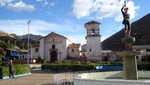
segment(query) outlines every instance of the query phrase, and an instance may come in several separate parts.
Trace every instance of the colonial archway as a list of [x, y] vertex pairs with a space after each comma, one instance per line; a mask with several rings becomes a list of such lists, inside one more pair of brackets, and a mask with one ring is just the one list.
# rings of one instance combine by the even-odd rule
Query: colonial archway
[[57, 51], [51, 51], [50, 56], [51, 56], [50, 60], [51, 59], [50, 61], [52, 62], [57, 61]]

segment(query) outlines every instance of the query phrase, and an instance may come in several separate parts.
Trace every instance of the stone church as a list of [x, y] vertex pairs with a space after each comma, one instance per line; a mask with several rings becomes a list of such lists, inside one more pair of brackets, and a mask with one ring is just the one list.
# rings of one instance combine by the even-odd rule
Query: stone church
[[65, 37], [54, 32], [51, 32], [51, 33], [47, 35], [40, 39], [40, 41], [39, 46], [32, 46], [31, 50], [32, 58], [37, 58], [39, 56], [42, 58], [47, 60], [48, 61], [62, 61], [66, 59], [68, 55], [69, 56], [74, 57], [79, 57], [79, 53], [81, 46], [80, 44], [76, 44], [71, 42], [70, 40]]
[[100, 29], [99, 27], [100, 23], [95, 21], [91, 21], [84, 24], [85, 30], [86, 28], [87, 35], [85, 35], [86, 42], [85, 49], [83, 49], [80, 43], [74, 43], [72, 42], [67, 38], [61, 35], [54, 32], [52, 32], [49, 34], [40, 39], [40, 43], [37, 45], [33, 45], [31, 49], [31, 52], [32, 58], [38, 58], [38, 56], [39, 56], [47, 61], [62, 61], [66, 59], [68, 57], [82, 57], [82, 56], [87, 58], [88, 59], [97, 60], [101, 60], [101, 56], [102, 52], [101, 47], [101, 40]]

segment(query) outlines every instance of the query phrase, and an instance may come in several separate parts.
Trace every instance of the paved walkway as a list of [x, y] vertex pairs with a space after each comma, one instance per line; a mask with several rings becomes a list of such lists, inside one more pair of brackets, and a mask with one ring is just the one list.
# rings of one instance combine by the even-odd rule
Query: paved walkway
[[22, 77], [19, 77], [11, 79], [6, 79], [2, 80], [1, 78], [0, 82], [0, 85], [53, 85], [53, 75], [54, 73], [47, 72], [43, 71], [33, 71], [31, 75]]

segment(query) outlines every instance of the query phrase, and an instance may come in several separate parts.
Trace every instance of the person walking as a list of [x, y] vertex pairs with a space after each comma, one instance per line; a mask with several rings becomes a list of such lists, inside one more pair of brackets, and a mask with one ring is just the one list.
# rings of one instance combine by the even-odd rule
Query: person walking
[[14, 65], [12, 60], [10, 60], [9, 65], [9, 78], [14, 78]]

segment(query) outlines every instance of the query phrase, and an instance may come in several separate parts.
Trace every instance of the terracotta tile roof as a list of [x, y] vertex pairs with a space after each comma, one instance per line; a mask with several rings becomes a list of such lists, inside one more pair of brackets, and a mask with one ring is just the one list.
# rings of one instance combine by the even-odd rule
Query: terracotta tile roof
[[70, 44], [69, 43], [68, 48], [78, 48], [82, 45], [78, 43], [79, 44], [76, 44], [72, 43], [74, 44]]

